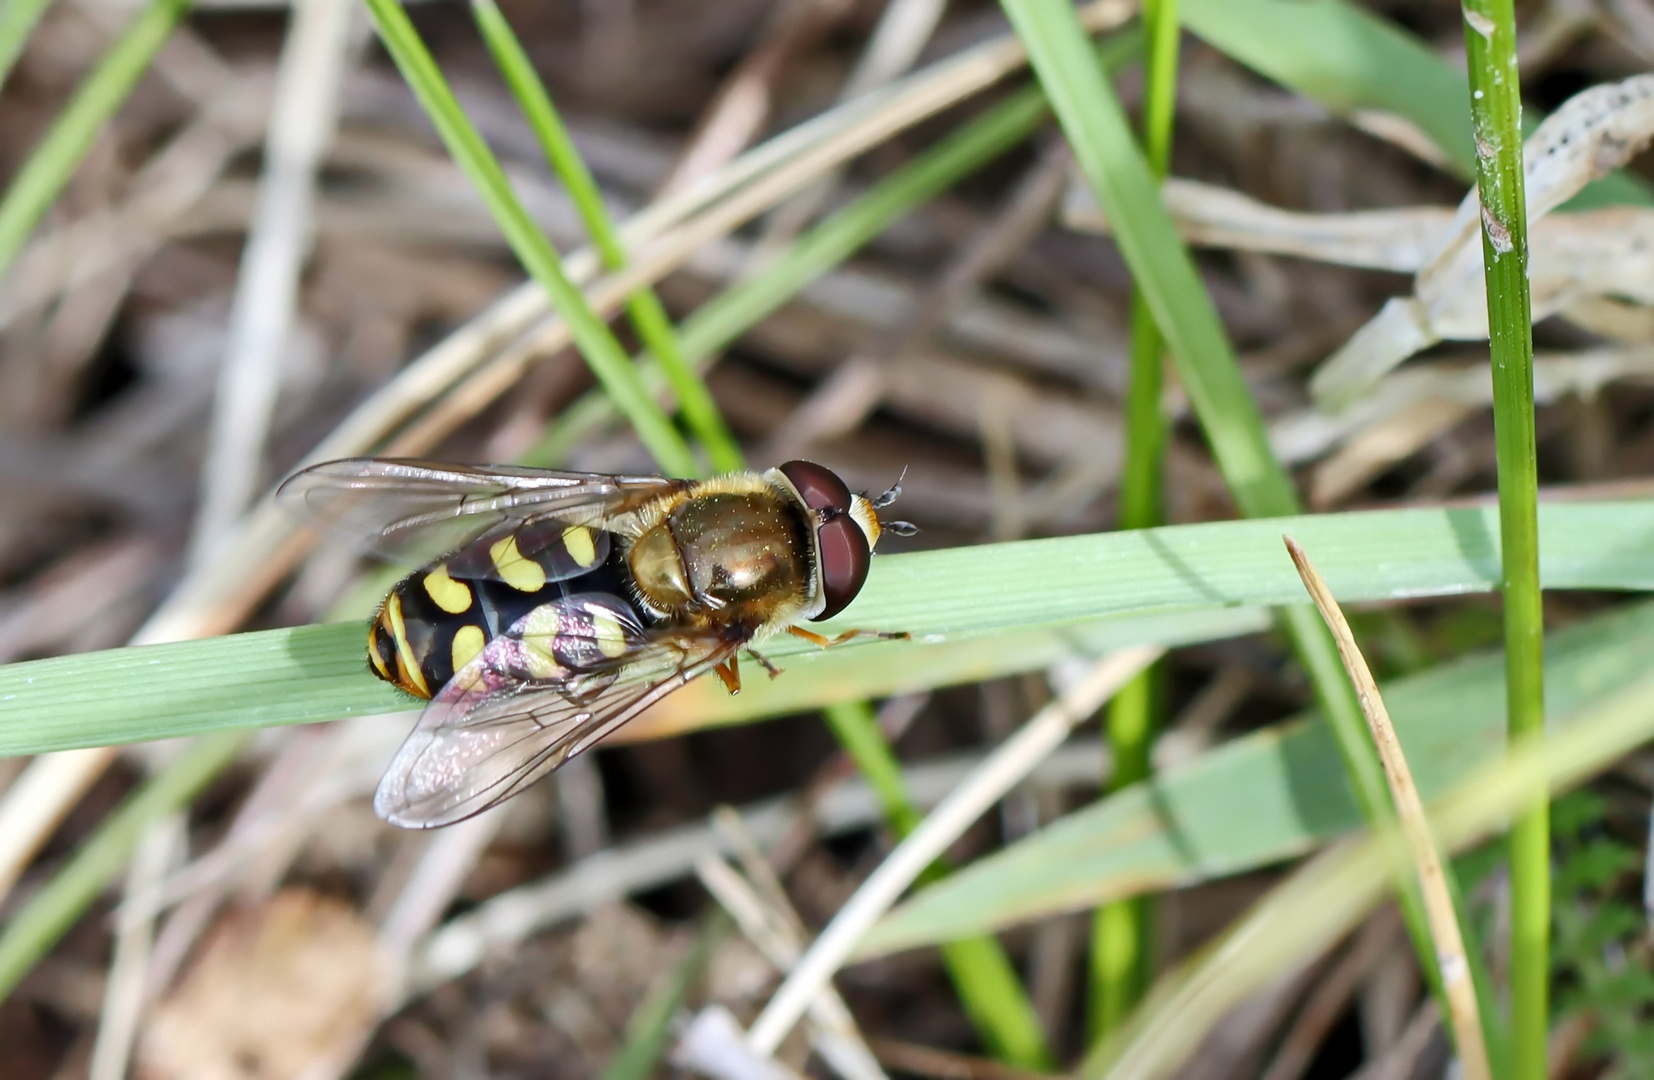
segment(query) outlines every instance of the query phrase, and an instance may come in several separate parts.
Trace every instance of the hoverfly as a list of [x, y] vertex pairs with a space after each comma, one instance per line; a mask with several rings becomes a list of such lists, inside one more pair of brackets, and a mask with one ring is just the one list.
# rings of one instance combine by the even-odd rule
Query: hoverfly
[[733, 694], [741, 688], [737, 654], [744, 650], [773, 676], [779, 671], [753, 647], [783, 631], [825, 647], [856, 636], [907, 637], [852, 629], [829, 639], [797, 624], [835, 616], [858, 595], [882, 532], [911, 535], [913, 525], [880, 519], [878, 512], [900, 495], [900, 482], [875, 500], [851, 492], [835, 472], [797, 459], [763, 473], [735, 473], [702, 481], [360, 457], [306, 467], [283, 483], [278, 498], [333, 531], [347, 534], [370, 553], [423, 566], [393, 587], [368, 627], [367, 653], [373, 674], [429, 703], [378, 787], [373, 805], [381, 818], [407, 828], [437, 827], [463, 820], [513, 796], [696, 677], [714, 670]]

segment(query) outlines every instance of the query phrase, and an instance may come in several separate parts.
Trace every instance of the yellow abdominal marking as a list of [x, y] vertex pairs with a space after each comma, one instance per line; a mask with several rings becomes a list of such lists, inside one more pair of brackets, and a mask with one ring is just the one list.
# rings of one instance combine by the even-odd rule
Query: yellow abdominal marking
[[381, 678], [390, 681], [392, 677], [387, 668], [385, 659], [379, 651], [377, 638], [378, 622], [377, 619], [368, 625], [368, 657], [372, 666]]
[[624, 629], [616, 619], [609, 612], [596, 608], [587, 608], [592, 618], [593, 634], [596, 645], [603, 655], [612, 659], [618, 658], [626, 653], [628, 647]]
[[436, 605], [444, 611], [453, 614], [462, 613], [470, 607], [472, 602], [472, 591], [466, 584], [453, 580], [445, 564], [426, 574], [422, 583], [425, 591]]
[[453, 672], [458, 673], [482, 651], [485, 643], [483, 628], [473, 624], [468, 624], [457, 629], [451, 642], [451, 658]]
[[523, 556], [518, 548], [515, 536], [508, 536], [490, 547], [490, 556], [502, 580], [511, 587], [524, 592], [535, 592], [543, 588], [547, 581], [545, 570], [538, 563]]
[[430, 691], [408, 639], [399, 595], [393, 591], [386, 599], [384, 611], [390, 622], [393, 640], [396, 647], [399, 674], [422, 695], [429, 697]]
[[562, 535], [564, 545], [569, 554], [578, 565], [584, 568], [589, 568], [595, 564], [597, 556], [594, 539], [589, 529], [584, 526], [574, 525], [565, 528]]

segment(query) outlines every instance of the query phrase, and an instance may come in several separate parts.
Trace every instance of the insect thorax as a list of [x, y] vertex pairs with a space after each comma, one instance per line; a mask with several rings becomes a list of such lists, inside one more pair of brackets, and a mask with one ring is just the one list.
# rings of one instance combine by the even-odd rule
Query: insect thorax
[[802, 509], [768, 484], [747, 482], [733, 490], [714, 481], [690, 493], [633, 543], [627, 557], [642, 600], [667, 617], [738, 623], [756, 628], [803, 604], [812, 585], [807, 526]]

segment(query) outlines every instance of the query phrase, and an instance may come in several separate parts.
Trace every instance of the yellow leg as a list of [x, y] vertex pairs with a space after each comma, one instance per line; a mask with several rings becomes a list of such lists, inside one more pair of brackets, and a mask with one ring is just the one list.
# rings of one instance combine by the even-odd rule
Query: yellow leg
[[739, 694], [741, 687], [741, 681], [738, 666], [738, 657], [732, 654], [727, 660], [717, 665], [713, 668], [731, 695]]
[[857, 637], [872, 637], [888, 640], [907, 640], [911, 636], [906, 632], [884, 632], [856, 629], [846, 631], [832, 637], [822, 635], [798, 626], [788, 626], [788, 632], [822, 648], [829, 648]]

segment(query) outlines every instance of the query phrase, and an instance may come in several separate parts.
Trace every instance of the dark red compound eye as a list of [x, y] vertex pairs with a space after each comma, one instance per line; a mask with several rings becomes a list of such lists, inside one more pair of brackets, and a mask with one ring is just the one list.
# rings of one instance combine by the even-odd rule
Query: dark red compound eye
[[778, 467], [798, 491], [807, 506], [825, 518], [817, 527], [818, 550], [820, 554], [825, 608], [810, 621], [827, 620], [848, 606], [863, 586], [870, 568], [871, 550], [865, 534], [849, 514], [852, 503], [851, 493], [842, 480], [829, 469], [809, 461], [793, 460]]
[[850, 604], [864, 584], [870, 568], [871, 553], [866, 536], [849, 514], [841, 514], [822, 524], [817, 531], [822, 568], [823, 589], [826, 603], [822, 612], [810, 621], [822, 621], [837, 614]]
[[848, 514], [852, 504], [852, 496], [844, 482], [832, 471], [816, 463], [800, 460], [793, 460], [780, 465], [779, 469], [794, 486], [809, 508], [818, 511], [835, 511]]

